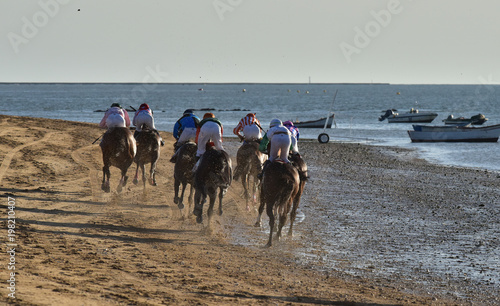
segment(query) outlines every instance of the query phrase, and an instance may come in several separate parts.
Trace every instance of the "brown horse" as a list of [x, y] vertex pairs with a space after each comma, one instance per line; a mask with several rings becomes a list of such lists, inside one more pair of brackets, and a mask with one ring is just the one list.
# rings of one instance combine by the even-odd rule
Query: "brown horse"
[[202, 223], [203, 206], [208, 195], [210, 202], [207, 212], [209, 220], [208, 224], [210, 224], [210, 220], [213, 213], [213, 210], [218, 190], [219, 202], [219, 215], [222, 215], [222, 201], [225, 194], [232, 181], [232, 172], [231, 159], [225, 151], [215, 149], [214, 147], [210, 147], [202, 156], [198, 167], [194, 175], [195, 199], [195, 205], [193, 213], [197, 216], [197, 222]]
[[[193, 142], [186, 142], [180, 147], [178, 151], [174, 168], [174, 203], [178, 205], [178, 208], [182, 210], [184, 207], [183, 201], [185, 189], [189, 183], [191, 185], [190, 189], [190, 193], [188, 199], [188, 203], [191, 204], [193, 199], [193, 174], [192, 170], [196, 162], [195, 158], [196, 158], [197, 145]], [[179, 198], [179, 190], [181, 183], [182, 185], [181, 195]]]
[[292, 208], [292, 204], [296, 198], [300, 187], [300, 178], [297, 169], [290, 163], [285, 163], [280, 160], [277, 160], [270, 163], [264, 170], [261, 186], [261, 192], [260, 196], [261, 204], [259, 208], [259, 213], [256, 226], [261, 226], [261, 216], [265, 205], [266, 211], [269, 218], [269, 224], [270, 230], [269, 239], [266, 247], [272, 246], [272, 237], [275, 226], [275, 218], [279, 217], [278, 231], [277, 229], [276, 239], [280, 239], [282, 229], [286, 222], [288, 214]]
[[142, 178], [144, 190], [145, 190], [146, 186], [145, 164], [151, 164], [150, 171], [149, 183], [153, 186], [157, 186], [155, 175], [155, 171], [157, 162], [160, 156], [160, 137], [157, 131], [146, 128], [143, 128], [141, 132], [137, 132], [136, 140], [137, 144], [137, 153], [134, 160], [137, 166], [137, 167], [133, 183], [137, 185], [138, 184], [139, 170], [140, 168], [142, 172]]
[[241, 176], [241, 180], [244, 191], [243, 195], [245, 196], [247, 210], [250, 211], [249, 201], [250, 197], [249, 190], [251, 191], [251, 195], [255, 206], [255, 202], [257, 198], [258, 187], [260, 182], [257, 176], [262, 170], [262, 165], [267, 158], [266, 154], [259, 151], [259, 143], [256, 141], [244, 141], [244, 142], [237, 151], [237, 165], [235, 169], [234, 180], [238, 180]]
[[126, 185], [128, 178], [126, 175], [128, 169], [134, 160], [136, 152], [136, 142], [129, 128], [121, 127], [116, 127], [108, 130], [103, 136], [100, 145], [103, 156], [103, 178], [101, 188], [106, 192], [110, 192], [110, 185], [109, 181], [110, 177], [110, 166], [115, 166], [121, 170], [121, 177], [120, 182], [117, 188], [117, 192], [122, 192], [122, 187]]

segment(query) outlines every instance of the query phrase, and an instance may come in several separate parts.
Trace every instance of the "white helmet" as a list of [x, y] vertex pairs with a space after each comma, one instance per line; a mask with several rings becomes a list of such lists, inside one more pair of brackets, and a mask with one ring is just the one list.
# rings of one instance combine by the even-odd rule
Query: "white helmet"
[[278, 125], [282, 125], [282, 121], [278, 119], [272, 119], [270, 123], [270, 128], [271, 128]]

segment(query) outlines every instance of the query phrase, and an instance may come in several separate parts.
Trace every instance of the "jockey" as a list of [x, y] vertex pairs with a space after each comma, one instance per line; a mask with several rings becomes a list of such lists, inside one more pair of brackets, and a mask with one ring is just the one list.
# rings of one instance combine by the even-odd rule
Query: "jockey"
[[195, 115], [191, 109], [184, 110], [184, 112], [182, 117], [175, 123], [173, 131], [173, 136], [177, 141], [179, 145], [190, 140], [195, 140], [198, 124], [200, 123], [200, 119]]
[[[291, 132], [293, 138], [294, 136], [297, 144], [297, 142], [298, 142], [300, 133], [299, 132], [299, 128], [295, 126], [294, 126], [293, 122], [289, 121], [285, 121], [284, 123], [283, 121], [283, 125]], [[298, 144], [296, 146], [297, 152], [298, 150]]]
[[110, 108], [106, 112], [99, 125], [102, 129], [109, 129], [115, 127], [130, 127], [130, 119], [127, 111], [123, 109], [119, 103], [112, 103]]
[[287, 128], [283, 126], [281, 120], [277, 119], [273, 119], [270, 123], [270, 128], [265, 135], [260, 144], [259, 149], [262, 153], [267, 151], [267, 146], [270, 142], [269, 159], [270, 163], [271, 162], [278, 158], [287, 163], [289, 162], [288, 155], [290, 150], [294, 153], [298, 153], [297, 144], [295, 137], [293, 137], [291, 132]]
[[199, 124], [196, 137], [197, 147], [198, 147], [196, 156], [199, 157], [205, 153], [206, 149], [206, 144], [211, 140], [214, 144], [215, 148], [219, 150], [223, 150], [222, 141], [223, 127], [221, 122], [215, 117], [213, 113], [207, 113], [203, 116], [203, 120]]
[[204, 154], [206, 150], [206, 146], [209, 141], [213, 142], [216, 149], [223, 150], [222, 141], [223, 127], [221, 122], [215, 117], [213, 113], [207, 113], [203, 115], [203, 119], [199, 124], [197, 131], [196, 139], [197, 145], [197, 151], [196, 156], [197, 162], [192, 171], [196, 171], [200, 161], [200, 157]]
[[299, 132], [299, 128], [295, 126], [294, 126], [293, 122], [289, 121], [285, 121], [284, 123], [283, 121], [283, 125], [289, 129], [293, 136], [295, 136], [295, 137], [298, 142], [300, 133]]
[[133, 120], [133, 125], [136, 126], [136, 131], [134, 133], [134, 137], [136, 137], [138, 133], [142, 131], [142, 127], [144, 126], [155, 132], [160, 138], [161, 144], [163, 147], [164, 143], [164, 142], [155, 127], [153, 115], [153, 111], [150, 108], [148, 104], [144, 103], [143, 103], [135, 113]]
[[171, 156], [170, 162], [175, 163], [178, 152], [183, 143], [190, 141], [190, 140], [195, 141], [196, 138], [197, 128], [200, 122], [200, 118], [195, 115], [191, 109], [186, 109], [184, 112], [182, 118], [178, 119], [174, 126], [173, 131], [173, 137], [178, 141], [174, 145], [177, 149], [172, 157]]
[[270, 144], [269, 155], [269, 159], [264, 163], [262, 172], [258, 176], [259, 179], [261, 179], [265, 169], [268, 164], [279, 158], [284, 162], [289, 163], [288, 156], [290, 149], [294, 154], [298, 153], [297, 142], [295, 137], [293, 137], [291, 132], [284, 126], [282, 124], [281, 120], [277, 119], [272, 119], [270, 123], [270, 128], [264, 136], [260, 144], [259, 149], [262, 152], [266, 153], [267, 151], [268, 144]]
[[[256, 117], [254, 113], [250, 113], [243, 117], [240, 121], [236, 127], [234, 128], [233, 133], [238, 136], [242, 140], [260, 140], [262, 138], [260, 121]], [[243, 132], [243, 136], [241, 133], [239, 132]]]

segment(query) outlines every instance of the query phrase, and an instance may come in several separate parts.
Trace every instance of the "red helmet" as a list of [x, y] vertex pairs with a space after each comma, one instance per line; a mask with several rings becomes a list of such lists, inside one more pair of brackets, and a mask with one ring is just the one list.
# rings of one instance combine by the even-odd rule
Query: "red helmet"
[[144, 103], [140, 105], [139, 110], [146, 110], [150, 108], [148, 104]]

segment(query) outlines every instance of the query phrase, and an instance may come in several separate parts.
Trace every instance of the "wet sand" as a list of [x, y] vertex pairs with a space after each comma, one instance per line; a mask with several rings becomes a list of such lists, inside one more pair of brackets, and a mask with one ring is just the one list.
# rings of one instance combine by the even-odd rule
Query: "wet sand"
[[[173, 141], [170, 133], [161, 133], [166, 142], [158, 167], [158, 187], [147, 186], [146, 194], [130, 181], [120, 195], [114, 191], [118, 182], [118, 169], [112, 169], [111, 193], [103, 193], [100, 188], [102, 162], [99, 146], [91, 143], [103, 132], [94, 124], [21, 117], [0, 116], [0, 180], [3, 202], [2, 231], [7, 232], [7, 197], [15, 198], [16, 238], [15, 269], [16, 275], [15, 300], [7, 298], [8, 290], [3, 286], [1, 299], [23, 305], [65, 305], [73, 303], [88, 305], [218, 305], [222, 304], [337, 305], [422, 305], [499, 304], [490, 289], [499, 285], [472, 283], [467, 290], [460, 281], [439, 282], [429, 270], [432, 286], [428, 289], [408, 277], [407, 269], [415, 275], [426, 274], [412, 268], [412, 263], [394, 259], [414, 251], [407, 247], [423, 246], [438, 249], [453, 242], [459, 245], [460, 254], [445, 254], [455, 261], [466, 262], [477, 273], [499, 273], [486, 263], [468, 262], [467, 254], [490, 251], [493, 262], [498, 256], [498, 240], [500, 191], [499, 174], [493, 172], [432, 165], [415, 157], [411, 151], [353, 144], [301, 142], [301, 151], [310, 169], [311, 180], [307, 184], [301, 208], [306, 217], [298, 224], [293, 238], [285, 238], [270, 249], [263, 248], [267, 240], [266, 230], [253, 228], [256, 212], [247, 212], [240, 182], [234, 182], [224, 200], [224, 214], [213, 218], [211, 224], [198, 225], [186, 207], [183, 218], [173, 200], [173, 164], [169, 163]], [[225, 147], [234, 158], [238, 144], [235, 139], [225, 139]], [[7, 264], [10, 255], [2, 251], [0, 261]], [[474, 230], [474, 242], [461, 239]], [[433, 289], [435, 283], [445, 288], [444, 293]], [[2, 267], [3, 279], [9, 279], [8, 271]], [[329, 226], [330, 232], [317, 231], [322, 226]], [[328, 253], [335, 240], [336, 253]], [[382, 271], [393, 261], [393, 270]], [[378, 254], [368, 265], [366, 258]], [[135, 170], [135, 165], [128, 171], [131, 178]], [[311, 247], [317, 251], [303, 255]]]

